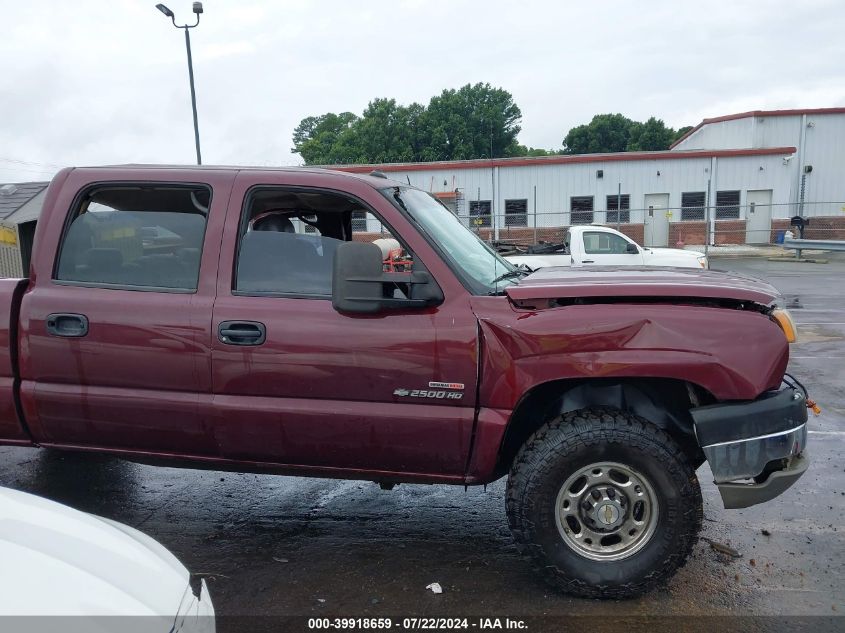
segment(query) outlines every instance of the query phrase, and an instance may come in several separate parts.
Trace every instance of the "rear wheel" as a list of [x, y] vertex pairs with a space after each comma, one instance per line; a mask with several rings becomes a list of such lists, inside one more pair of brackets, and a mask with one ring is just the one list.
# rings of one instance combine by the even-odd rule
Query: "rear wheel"
[[686, 560], [696, 540], [702, 519], [702, 500], [697, 478], [683, 451], [666, 433], [639, 417], [613, 409], [596, 408], [569, 413], [545, 425], [529, 438], [515, 459], [508, 481], [507, 504], [508, 521], [515, 538], [551, 583], [565, 592], [586, 597], [633, 597], [668, 579]]

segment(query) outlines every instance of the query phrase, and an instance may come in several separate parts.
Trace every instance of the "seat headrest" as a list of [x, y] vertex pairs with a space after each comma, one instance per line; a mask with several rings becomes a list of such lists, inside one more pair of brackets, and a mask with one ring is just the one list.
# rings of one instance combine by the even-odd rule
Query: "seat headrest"
[[290, 219], [275, 213], [269, 213], [264, 216], [260, 216], [253, 221], [252, 226], [252, 231], [267, 231], [278, 232], [295, 233], [295, 228]]

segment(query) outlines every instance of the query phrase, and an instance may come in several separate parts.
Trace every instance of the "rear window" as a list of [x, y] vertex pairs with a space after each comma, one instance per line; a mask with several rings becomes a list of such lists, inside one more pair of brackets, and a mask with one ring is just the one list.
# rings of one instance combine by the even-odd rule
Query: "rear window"
[[209, 187], [196, 185], [116, 186], [110, 185], [89, 190], [75, 208], [61, 244], [55, 279], [64, 282], [107, 287], [131, 287], [171, 290], [194, 291], [197, 287], [202, 249], [211, 195]]

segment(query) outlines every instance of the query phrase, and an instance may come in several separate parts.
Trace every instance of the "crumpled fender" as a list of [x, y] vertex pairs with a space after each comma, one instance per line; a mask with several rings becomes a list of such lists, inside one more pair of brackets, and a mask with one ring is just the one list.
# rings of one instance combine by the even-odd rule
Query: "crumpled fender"
[[720, 400], [753, 399], [763, 392], [778, 387], [788, 362], [788, 344], [782, 331], [767, 315], [754, 311], [692, 305], [654, 304], [600, 304], [574, 305], [536, 310], [516, 308], [499, 297], [476, 297], [472, 303], [480, 324], [482, 344], [479, 403], [482, 408], [513, 409], [521, 397], [534, 387], [553, 380], [624, 377], [670, 378], [688, 381], [704, 388]]

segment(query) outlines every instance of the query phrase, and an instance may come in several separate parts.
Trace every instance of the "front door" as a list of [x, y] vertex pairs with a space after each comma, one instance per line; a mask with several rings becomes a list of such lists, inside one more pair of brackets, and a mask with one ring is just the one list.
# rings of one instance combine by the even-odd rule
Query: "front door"
[[215, 456], [217, 446], [208, 422], [211, 394], [210, 313], [216, 288], [218, 248], [232, 174], [207, 171], [203, 183], [157, 179], [152, 170], [143, 182], [107, 182], [88, 187], [84, 172], [76, 178], [83, 189], [76, 195], [71, 175], [57, 204], [70, 211], [65, 231], [46, 232], [37, 254], [39, 271], [55, 271], [38, 277], [23, 298], [21, 332], [21, 397], [35, 440], [42, 444], [87, 446], [136, 451]]
[[771, 240], [771, 216], [772, 190], [748, 190], [746, 200], [746, 244], [769, 244]]
[[400, 235], [381, 221], [376, 208], [390, 203], [368, 185], [360, 185], [359, 197], [308, 187], [286, 186], [292, 177], [281, 171], [258, 178], [253, 174], [242, 174], [236, 182], [228, 216], [214, 316], [213, 381], [217, 435], [222, 455], [231, 459], [277, 463], [312, 471], [329, 468], [371, 473], [439, 474], [457, 478], [464, 473], [474, 417], [477, 364], [477, 325], [465, 295], [445, 292], [446, 300], [440, 307], [363, 316], [338, 314], [331, 302], [332, 254], [340, 242], [351, 239], [376, 242], [382, 251], [386, 269], [400, 274], [424, 263]]
[[644, 236], [644, 245], [648, 247], [664, 247], [668, 246], [669, 236], [669, 193], [661, 193], [659, 194], [646, 194], [644, 198], [645, 219]]

